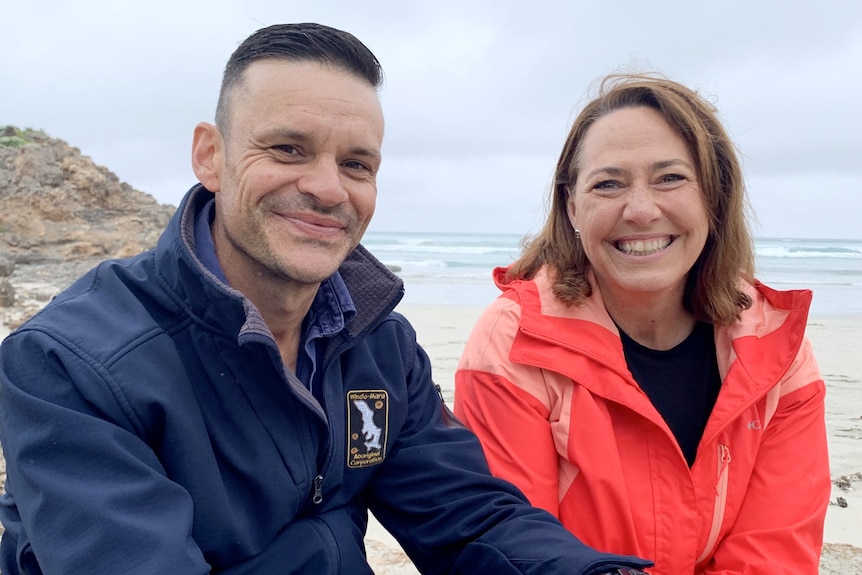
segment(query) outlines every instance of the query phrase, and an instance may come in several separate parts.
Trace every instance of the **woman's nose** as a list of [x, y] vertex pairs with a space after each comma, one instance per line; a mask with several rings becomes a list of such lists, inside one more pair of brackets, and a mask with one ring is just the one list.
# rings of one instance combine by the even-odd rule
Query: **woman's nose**
[[623, 214], [623, 218], [640, 226], [645, 225], [661, 217], [662, 212], [657, 200], [656, 194], [661, 192], [653, 191], [647, 184], [635, 184], [629, 189], [625, 195], [626, 202]]

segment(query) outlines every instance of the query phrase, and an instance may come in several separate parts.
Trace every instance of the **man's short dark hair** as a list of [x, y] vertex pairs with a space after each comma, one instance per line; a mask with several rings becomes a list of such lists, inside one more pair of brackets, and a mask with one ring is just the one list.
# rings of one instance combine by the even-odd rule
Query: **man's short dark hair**
[[229, 127], [230, 92], [241, 83], [244, 72], [253, 62], [266, 59], [279, 59], [294, 62], [315, 62], [332, 66], [350, 73], [368, 82], [375, 89], [381, 85], [383, 77], [381, 65], [370, 49], [350, 33], [317, 23], [292, 23], [274, 25], [260, 29], [249, 37], [233, 52], [226, 65], [223, 76], [216, 113], [216, 123], [223, 134]]

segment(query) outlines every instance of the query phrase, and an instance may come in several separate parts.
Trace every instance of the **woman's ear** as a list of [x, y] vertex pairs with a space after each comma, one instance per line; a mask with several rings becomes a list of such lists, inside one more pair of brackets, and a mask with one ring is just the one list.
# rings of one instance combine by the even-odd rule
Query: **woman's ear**
[[220, 191], [220, 182], [224, 166], [224, 142], [218, 129], [215, 125], [204, 122], [200, 122], [194, 129], [192, 152], [192, 164], [193, 170], [200, 183], [210, 191], [216, 193]]
[[577, 230], [575, 204], [575, 200], [574, 193], [569, 186], [565, 186], [566, 194], [566, 209], [567, 213], [571, 226]]

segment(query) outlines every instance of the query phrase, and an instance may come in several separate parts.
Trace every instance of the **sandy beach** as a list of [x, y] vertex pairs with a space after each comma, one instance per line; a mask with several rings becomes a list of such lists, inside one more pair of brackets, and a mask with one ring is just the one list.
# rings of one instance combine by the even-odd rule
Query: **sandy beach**
[[[856, 348], [862, 340], [862, 315], [818, 316], [810, 318], [808, 330], [827, 389], [826, 412], [833, 490], [827, 514], [824, 541], [840, 553], [847, 553], [846, 544], [862, 549], [862, 358]], [[402, 304], [397, 310], [410, 319], [416, 329], [419, 341], [431, 358], [436, 382], [442, 387], [445, 401], [451, 406], [453, 399], [454, 373], [465, 341], [482, 308], [470, 306]], [[369, 555], [377, 574], [404, 575], [418, 573], [401, 553], [395, 540], [373, 521], [367, 539]], [[825, 565], [820, 573], [832, 573]], [[860, 563], [854, 562], [852, 569]]]

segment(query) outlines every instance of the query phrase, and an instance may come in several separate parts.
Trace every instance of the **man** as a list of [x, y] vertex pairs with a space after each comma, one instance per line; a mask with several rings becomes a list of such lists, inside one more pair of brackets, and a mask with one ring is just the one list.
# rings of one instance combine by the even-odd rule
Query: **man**
[[549, 515], [529, 506], [515, 487], [491, 477], [476, 439], [447, 412], [432, 383], [429, 362], [407, 320], [392, 311], [403, 293], [403, 284], [358, 244], [374, 212], [384, 124], [376, 90], [382, 75], [376, 58], [353, 36], [321, 25], [270, 26], [252, 35], [232, 54], [225, 71], [215, 124], [200, 123], [194, 131], [192, 164], [200, 183], [189, 191], [155, 249], [128, 260], [106, 262], [82, 278], [4, 342], [0, 351], [0, 433], [8, 464], [7, 494], [3, 500], [2, 573], [197, 574], [370, 573], [362, 543], [369, 509], [395, 535], [421, 571], [431, 573], [598, 573], [647, 564], [636, 559], [601, 554], [580, 544]]

